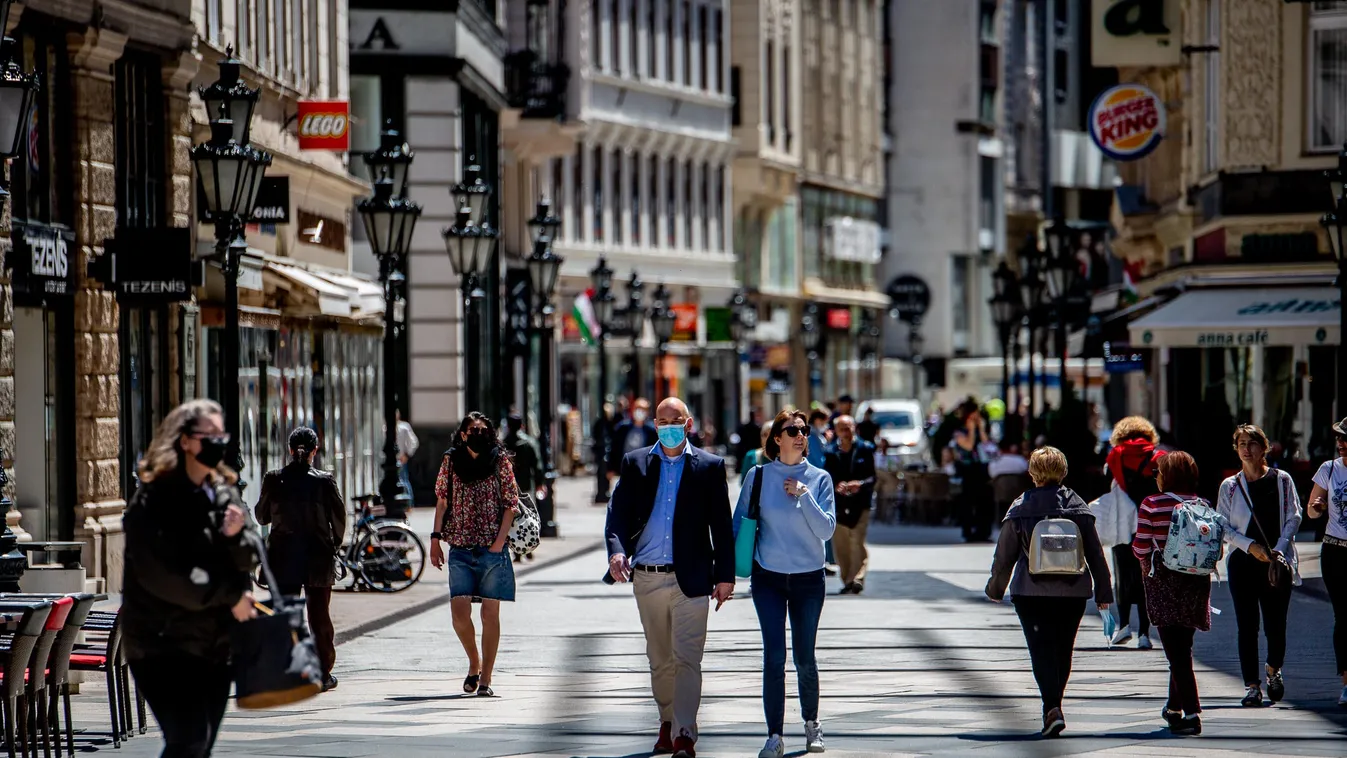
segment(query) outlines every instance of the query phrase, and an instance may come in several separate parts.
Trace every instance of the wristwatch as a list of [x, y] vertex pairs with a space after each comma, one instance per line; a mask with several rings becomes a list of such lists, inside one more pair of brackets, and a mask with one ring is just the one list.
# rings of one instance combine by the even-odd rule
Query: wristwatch
[[436, 532], [431, 532], [430, 537], [435, 540], [439, 540], [443, 539], [441, 532], [435, 531]]

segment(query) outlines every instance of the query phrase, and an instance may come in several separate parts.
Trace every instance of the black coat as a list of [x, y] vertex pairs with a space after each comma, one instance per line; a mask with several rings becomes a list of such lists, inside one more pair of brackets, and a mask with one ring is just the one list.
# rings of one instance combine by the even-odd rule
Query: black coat
[[[680, 588], [687, 597], [709, 596], [716, 583], [734, 583], [735, 555], [731, 505], [729, 501], [726, 465], [722, 458], [688, 445], [676, 502], [673, 523], [673, 549], [674, 569]], [[621, 461], [620, 479], [609, 501], [605, 531], [609, 556], [620, 554], [633, 558], [639, 538], [652, 513], [659, 482], [662, 459], [652, 446], [628, 453]]]
[[268, 545], [268, 557], [277, 582], [288, 591], [297, 590], [299, 586], [330, 587], [334, 582], [334, 554], [344, 537], [347, 509], [332, 475], [300, 462], [267, 473], [263, 479], [256, 514], [259, 524], [272, 524]]
[[[611, 472], [621, 471], [624, 457], [627, 453], [624, 450], [628, 437], [637, 428], [632, 420], [625, 420], [615, 425], [609, 439], [607, 470]], [[642, 447], [653, 447], [658, 441], [658, 434], [653, 422], [647, 420], [640, 428], [643, 436]]]
[[845, 481], [860, 481], [862, 486], [856, 494], [845, 496], [835, 493], [835, 504], [838, 525], [850, 528], [856, 527], [862, 515], [869, 512], [872, 502], [876, 477], [874, 454], [875, 446], [856, 438], [849, 453], [842, 451], [838, 443], [832, 443], [826, 448], [824, 469], [829, 473], [835, 485]]
[[128, 659], [137, 660], [164, 654], [189, 654], [224, 664], [230, 657], [230, 631], [236, 622], [230, 610], [251, 586], [251, 572], [256, 565], [256, 556], [239, 535], [225, 538], [220, 531], [226, 506], [234, 504], [247, 511], [236, 489], [223, 482], [216, 482], [214, 499], [190, 481], [181, 468], [138, 487], [126, 511], [123, 522], [125, 534], [124, 579], [121, 618]]

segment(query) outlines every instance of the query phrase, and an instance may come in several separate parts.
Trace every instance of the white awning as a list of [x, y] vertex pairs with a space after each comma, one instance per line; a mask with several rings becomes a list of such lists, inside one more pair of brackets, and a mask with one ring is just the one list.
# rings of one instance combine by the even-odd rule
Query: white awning
[[1299, 287], [1295, 288], [1235, 288], [1191, 290], [1131, 324], [1129, 329], [1132, 345], [1139, 347], [1235, 347], [1258, 346], [1333, 345], [1339, 344], [1340, 295], [1334, 287]]
[[336, 316], [350, 318], [357, 305], [353, 301], [353, 292], [326, 279], [299, 268], [269, 261], [265, 265], [265, 272], [277, 274], [289, 282], [312, 291], [317, 301], [319, 312], [324, 315]]

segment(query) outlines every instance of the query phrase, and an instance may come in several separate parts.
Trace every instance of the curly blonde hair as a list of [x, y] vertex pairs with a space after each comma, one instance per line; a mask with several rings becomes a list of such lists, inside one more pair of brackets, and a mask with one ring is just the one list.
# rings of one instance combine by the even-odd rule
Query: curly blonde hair
[[[183, 403], [171, 411], [160, 424], [137, 468], [137, 472], [142, 482], [147, 483], [178, 469], [183, 464], [183, 452], [180, 446], [180, 437], [195, 428], [201, 419], [210, 415], [222, 415], [222, 408], [217, 402], [207, 399], [197, 399]], [[221, 463], [214, 472], [225, 481], [232, 483], [238, 478], [233, 470]]]
[[1127, 439], [1145, 439], [1154, 444], [1158, 441], [1158, 435], [1156, 429], [1149, 420], [1141, 416], [1128, 416], [1118, 421], [1114, 427], [1110, 439], [1110, 444], [1116, 446]]

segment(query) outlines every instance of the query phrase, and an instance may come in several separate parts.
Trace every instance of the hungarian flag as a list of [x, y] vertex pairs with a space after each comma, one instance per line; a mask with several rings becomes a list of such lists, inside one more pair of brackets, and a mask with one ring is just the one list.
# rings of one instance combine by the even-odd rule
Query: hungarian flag
[[586, 344], [594, 345], [601, 332], [602, 328], [595, 315], [592, 303], [592, 299], [595, 293], [593, 288], [590, 288], [575, 298], [573, 308], [573, 315], [578, 325], [582, 338]]
[[1136, 260], [1125, 261], [1123, 272], [1123, 290], [1120, 297], [1121, 303], [1125, 306], [1129, 306], [1139, 301], [1139, 293], [1136, 286], [1136, 282], [1141, 279], [1141, 260]]

